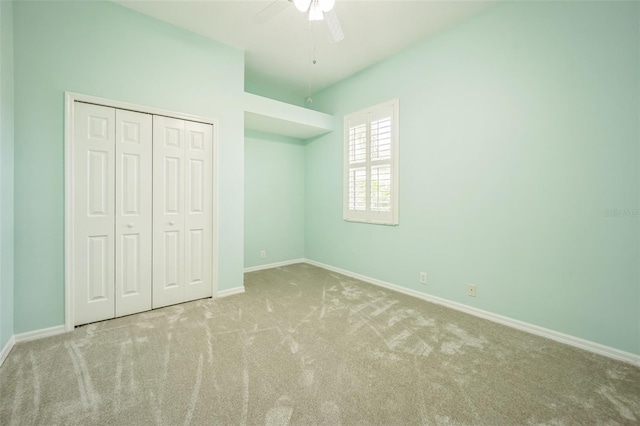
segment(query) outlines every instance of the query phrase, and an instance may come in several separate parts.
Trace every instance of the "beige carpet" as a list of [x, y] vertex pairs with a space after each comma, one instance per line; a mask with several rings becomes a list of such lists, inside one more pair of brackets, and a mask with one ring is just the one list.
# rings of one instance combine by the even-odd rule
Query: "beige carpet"
[[616, 424], [638, 425], [640, 421], [640, 369], [634, 367], [383, 289], [312, 266], [303, 264], [246, 274], [246, 293], [214, 301], [208, 299], [82, 327], [71, 333], [16, 345], [0, 371], [0, 425], [46, 425], [95, 424], [130, 425], [235, 424], [363, 425], [367, 424], [500, 425], [529, 424], [565, 425]]

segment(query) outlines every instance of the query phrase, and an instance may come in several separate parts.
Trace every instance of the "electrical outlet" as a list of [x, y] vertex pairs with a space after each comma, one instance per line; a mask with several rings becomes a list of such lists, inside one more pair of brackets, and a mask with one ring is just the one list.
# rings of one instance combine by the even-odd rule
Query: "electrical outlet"
[[265, 259], [267, 256], [266, 250], [261, 250], [260, 253], [260, 257], [261, 259]]
[[422, 284], [427, 284], [427, 276], [426, 272], [420, 272], [419, 277], [419, 282]]
[[472, 284], [470, 284], [467, 286], [468, 296], [472, 297], [476, 297], [476, 286]]

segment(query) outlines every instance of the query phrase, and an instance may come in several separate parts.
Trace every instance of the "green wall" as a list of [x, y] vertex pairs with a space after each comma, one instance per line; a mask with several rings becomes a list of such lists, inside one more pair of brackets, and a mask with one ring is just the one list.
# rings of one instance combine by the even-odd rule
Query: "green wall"
[[[342, 222], [342, 141], [340, 130], [307, 143], [243, 130], [243, 53], [108, 2], [19, 2], [13, 5], [2, 0], [0, 68], [2, 158], [1, 181], [0, 345], [11, 335], [64, 323], [64, 187], [63, 92], [71, 91], [219, 119], [219, 289], [242, 286], [242, 268], [304, 257], [628, 351], [640, 354], [640, 227], [637, 215], [606, 216], [606, 210], [633, 211], [639, 208], [640, 70], [638, 3], [532, 2], [502, 4], [314, 96], [313, 107], [339, 116], [399, 96], [401, 120], [400, 227], [391, 227]], [[289, 92], [249, 80], [246, 90], [297, 104], [304, 102]], [[466, 284], [477, 284], [478, 298], [466, 297]], [[429, 285], [418, 285], [418, 272], [428, 272]], [[267, 259], [258, 259], [262, 248], [268, 251]], [[11, 102], [12, 82], [15, 88], [15, 102]]]
[[259, 76], [248, 74], [245, 77], [245, 91], [253, 94], [287, 103], [298, 106], [306, 107], [306, 94], [297, 90], [292, 90], [285, 82], [275, 83], [273, 81], [265, 82], [261, 82]]
[[14, 158], [14, 135], [13, 56], [13, 2], [0, 1], [0, 164], [0, 351], [13, 334], [13, 315], [14, 311], [13, 280], [13, 236]]
[[[342, 217], [342, 139], [340, 130], [306, 144], [306, 257], [327, 264], [640, 355], [639, 218], [633, 214], [639, 207], [640, 75], [640, 4], [636, 2], [517, 2], [499, 5], [435, 38], [423, 42], [335, 86], [314, 95], [313, 108], [340, 116], [398, 96], [400, 100], [400, 226], [394, 227], [343, 222]], [[632, 210], [631, 216], [607, 217], [607, 210]], [[466, 284], [477, 285], [477, 298], [466, 297]], [[417, 281], [420, 270], [428, 273], [428, 286]]]
[[[304, 171], [305, 157], [305, 148], [301, 140], [296, 139], [247, 130], [245, 138], [245, 268], [303, 258], [304, 252], [305, 175]], [[266, 250], [268, 256], [264, 259], [260, 258], [260, 250]]]
[[220, 290], [243, 285], [243, 262], [244, 146], [242, 97], [243, 93], [243, 52], [220, 44], [132, 11], [110, 2], [18, 2], [14, 4], [15, 98], [15, 334], [64, 324], [64, 90], [219, 119], [218, 172], [219, 215], [218, 276]]

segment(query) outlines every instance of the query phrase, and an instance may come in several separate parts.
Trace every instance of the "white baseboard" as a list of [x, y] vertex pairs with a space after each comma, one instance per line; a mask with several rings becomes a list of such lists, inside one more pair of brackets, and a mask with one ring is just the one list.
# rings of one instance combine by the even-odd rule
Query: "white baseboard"
[[241, 294], [245, 292], [244, 286], [239, 286], [241, 287], [236, 287], [229, 289], [218, 291], [216, 295], [216, 298], [220, 298], [238, 294]]
[[0, 366], [2, 366], [7, 357], [14, 346], [15, 344], [15, 337], [16, 336], [12, 335], [7, 342], [0, 352]]
[[17, 343], [29, 341], [61, 334], [66, 332], [65, 325], [59, 325], [61, 326], [56, 326], [15, 335], [15, 342]]
[[12, 349], [16, 343], [24, 342], [28, 341], [61, 334], [67, 332], [64, 325], [57, 326], [48, 328], [19, 334], [11, 336], [0, 353], [0, 367], [2, 365]]
[[640, 355], [635, 354], [573, 336], [493, 313], [438, 297], [423, 293], [373, 278], [305, 258], [305, 263], [339, 273], [346, 276], [350, 277], [427, 301], [498, 323], [523, 331], [559, 342], [614, 359], [640, 366]]
[[301, 258], [297, 259], [279, 262], [246, 268], [244, 270], [245, 273], [258, 271], [262, 270], [275, 268], [299, 263], [305, 263], [307, 259]]
[[[640, 367], [640, 355], [635, 354], [542, 327], [486, 311], [456, 302], [402, 287], [397, 285], [308, 259], [299, 259], [276, 263], [245, 269], [245, 272], [249, 272], [278, 267], [299, 263], [305, 263], [342, 274], [371, 284], [437, 304], [514, 328], [523, 331], [611, 358], [633, 364]], [[0, 352], [0, 367], [16, 343], [62, 334], [66, 331], [64, 325], [13, 335]], [[244, 286], [241, 286], [216, 292], [218, 298], [244, 293]]]

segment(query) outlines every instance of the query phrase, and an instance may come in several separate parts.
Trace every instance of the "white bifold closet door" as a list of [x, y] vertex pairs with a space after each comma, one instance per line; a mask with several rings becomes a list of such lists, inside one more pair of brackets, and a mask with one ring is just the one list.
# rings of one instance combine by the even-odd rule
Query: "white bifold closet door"
[[117, 109], [116, 114], [116, 167], [115, 171], [116, 187], [116, 200], [115, 235], [116, 241], [115, 280], [115, 317], [151, 310], [152, 275], [152, 115]]
[[83, 103], [76, 103], [73, 155], [74, 196], [73, 255], [74, 321], [76, 325], [126, 315], [151, 309], [152, 205], [152, 124], [150, 115]]
[[212, 228], [213, 198], [212, 175], [212, 125], [159, 116], [153, 116], [154, 143], [153, 150], [154, 185], [153, 204], [153, 304], [154, 308], [212, 296], [212, 257], [213, 243]]

